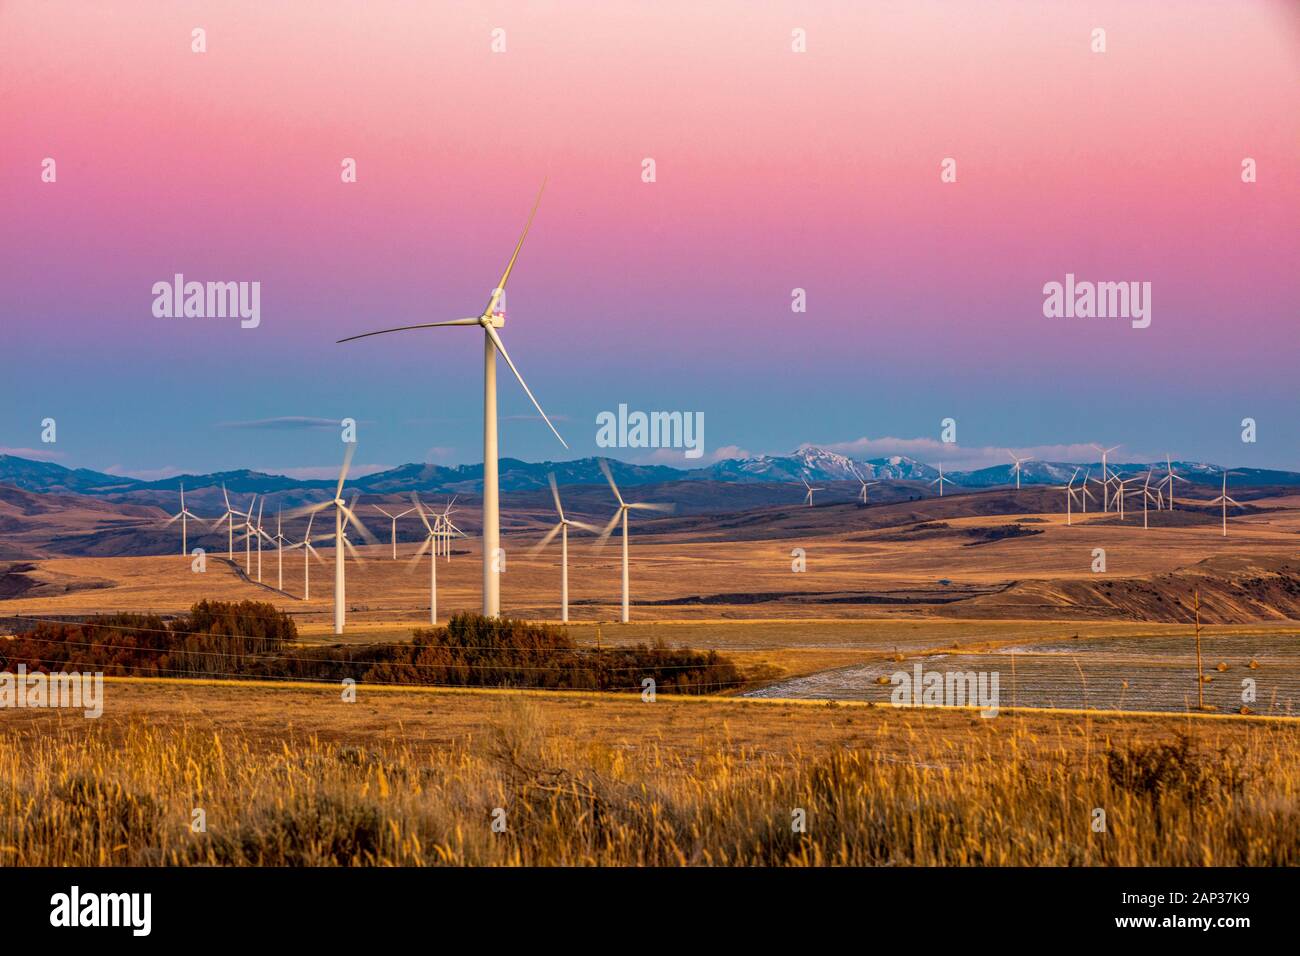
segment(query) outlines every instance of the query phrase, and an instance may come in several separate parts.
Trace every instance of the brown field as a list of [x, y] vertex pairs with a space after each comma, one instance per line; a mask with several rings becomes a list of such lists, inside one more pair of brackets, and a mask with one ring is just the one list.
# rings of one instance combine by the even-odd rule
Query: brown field
[[[793, 864], [1273, 865], [1300, 863], [1300, 723], [1279, 719], [1012, 713], [987, 721], [968, 711], [662, 697], [652, 704], [635, 697], [535, 692], [362, 689], [356, 703], [343, 703], [337, 687], [110, 680], [103, 717], [93, 721], [49, 711], [9, 711], [0, 720], [0, 851], [7, 865], [258, 864]], [[206, 833], [190, 829], [195, 807], [206, 813]], [[1096, 809], [1105, 810], [1105, 833], [1093, 830]], [[792, 830], [795, 811], [804, 811], [805, 832]], [[491, 829], [498, 807], [506, 830]]]

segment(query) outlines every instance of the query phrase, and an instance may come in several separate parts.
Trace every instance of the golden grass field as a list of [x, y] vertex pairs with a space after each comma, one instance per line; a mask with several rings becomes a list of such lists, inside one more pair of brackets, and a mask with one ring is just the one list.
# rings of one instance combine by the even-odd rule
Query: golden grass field
[[[664, 697], [648, 704], [637, 697], [547, 692], [362, 689], [356, 703], [343, 703], [337, 687], [120, 679], [107, 684], [105, 715], [94, 722], [49, 711], [10, 712], [0, 742], [0, 852], [6, 865], [272, 864], [456, 864], [1285, 865], [1300, 863], [1300, 726], [1295, 721], [1194, 716], [1116, 716], [1015, 712], [987, 721], [968, 711]], [[206, 811], [206, 832], [191, 829], [195, 807]], [[1094, 830], [1097, 809], [1105, 811], [1105, 832]], [[806, 830], [793, 829], [800, 809]]]
[[[357, 703], [342, 703], [337, 687], [113, 679], [99, 721], [46, 710], [0, 712], [0, 864], [782, 864], [1271, 865], [1300, 863], [1300, 722], [1287, 718], [1015, 710], [988, 721], [967, 710], [907, 710], [845, 702], [662, 697], [651, 705], [632, 695], [362, 687]], [[912, 543], [861, 530], [730, 543], [683, 535], [632, 536], [632, 582], [635, 601], [666, 601], [702, 595], [745, 595], [731, 603], [633, 604], [633, 623], [617, 625], [618, 547], [595, 553], [581, 537], [570, 542], [571, 632], [583, 644], [667, 643], [719, 650], [766, 681], [937, 651], [973, 653], [1061, 640], [1192, 641], [1186, 620], [1139, 620], [1092, 589], [1091, 548], [1107, 549], [1109, 582], [1135, 582], [1177, 598], [1195, 586], [1216, 595], [1225, 622], [1204, 627], [1204, 642], [1242, 636], [1278, 648], [1295, 646], [1295, 621], [1237, 596], [1231, 574], [1293, 559], [1300, 512], [1285, 509], [1236, 519], [1226, 540], [1214, 526], [1160, 528], [1051, 515], [1028, 516], [1043, 534], [969, 547], [950, 537]], [[199, 576], [182, 557], [39, 559], [29, 577], [48, 586], [0, 604], [0, 615], [79, 615], [116, 610], [181, 612], [197, 599], [269, 601], [295, 615], [304, 642], [331, 641], [332, 566], [312, 564], [312, 601], [301, 602], [302, 558], [285, 555], [285, 594], [245, 580], [220, 558]], [[348, 563], [348, 641], [403, 640], [428, 621], [428, 562], [392, 561], [387, 545], [370, 545], [363, 564]], [[558, 551], [528, 556], [534, 537], [509, 538], [502, 608], [511, 616], [557, 620]], [[440, 618], [478, 606], [481, 567], [472, 538], [438, 566]], [[1005, 526], [1013, 517], [946, 519], [951, 528]], [[957, 589], [986, 594], [946, 606], [926, 597]], [[916, 603], [884, 604], [851, 598], [862, 594], [916, 597]], [[263, 582], [276, 583], [276, 554], [263, 551]], [[791, 572], [793, 547], [806, 549], [808, 571]], [[189, 829], [195, 806], [207, 811], [207, 833]], [[790, 829], [795, 808], [806, 811], [807, 833]], [[1106, 833], [1091, 829], [1096, 808], [1106, 810]], [[497, 807], [505, 809], [506, 832], [490, 829]]]

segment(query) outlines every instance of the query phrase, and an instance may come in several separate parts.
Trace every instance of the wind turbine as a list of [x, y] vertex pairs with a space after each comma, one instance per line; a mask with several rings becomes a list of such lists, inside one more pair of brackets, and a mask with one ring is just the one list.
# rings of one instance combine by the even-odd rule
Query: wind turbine
[[1159, 508], [1161, 503], [1150, 490], [1150, 483], [1154, 468], [1150, 468], [1147, 475], [1142, 488], [1144, 530], [1149, 529], [1148, 519], [1149, 503], [1156, 500]]
[[860, 495], [860, 500], [864, 505], [869, 503], [868, 487], [881, 483], [877, 481], [868, 482], [862, 478], [855, 466], [852, 470], [855, 477], [859, 481], [861, 486]]
[[1222, 508], [1222, 536], [1226, 537], [1227, 531], [1227, 509], [1228, 503], [1241, 508], [1240, 503], [1228, 496], [1226, 492], [1226, 479], [1229, 472], [1223, 471], [1223, 482], [1221, 495], [1210, 502], [1211, 505], [1221, 502]]
[[345, 570], [345, 548], [360, 562], [360, 556], [346, 535], [345, 517], [348, 524], [355, 524], [364, 537], [374, 543], [378, 542], [356, 515], [352, 508], [342, 499], [342, 492], [355, 448], [355, 443], [349, 443], [340, 472], [334, 497], [330, 500], [311, 507], [307, 512], [312, 515], [329, 508], [334, 508], [335, 528], [334, 536], [335, 548], [335, 587], [334, 632], [337, 636], [343, 633], [346, 605]]
[[283, 592], [283, 558], [284, 542], [288, 540], [282, 533], [282, 506], [277, 513], [277, 531], [274, 537], [268, 539], [277, 545], [278, 579], [277, 589]]
[[1117, 472], [1112, 478], [1118, 486], [1118, 490], [1113, 500], [1118, 500], [1118, 508], [1119, 516], [1121, 521], [1125, 519], [1125, 503], [1127, 492], [1126, 484], [1137, 480], [1136, 476], [1125, 479], [1121, 479]]
[[1094, 443], [1091, 447], [1093, 447], [1101, 452], [1101, 461], [1103, 477], [1099, 484], [1103, 485], [1104, 511], [1108, 513], [1110, 504], [1109, 489], [1110, 475], [1108, 470], [1107, 461], [1107, 455], [1111, 452], [1118, 449], [1119, 445], [1108, 448], [1103, 447]]
[[1080, 489], [1081, 493], [1080, 499], [1082, 506], [1082, 511], [1086, 516], [1087, 510], [1087, 500], [1092, 499], [1095, 503], [1095, 496], [1092, 495], [1087, 486], [1090, 479], [1090, 469], [1085, 470], [1085, 477]]
[[[557, 535], [561, 534], [561, 556], [562, 562], [561, 585], [561, 621], [567, 623], [569, 619], [569, 596], [567, 558], [568, 552], [568, 527], [572, 526], [595, 533], [599, 530], [588, 524], [566, 517], [563, 511], [554, 474], [550, 473], [549, 480], [559, 520], [529, 553], [535, 555], [542, 551]], [[626, 599], [624, 605], [626, 615]]]
[[1066, 492], [1067, 509], [1067, 526], [1072, 525], [1072, 502], [1077, 492], [1072, 486], [1077, 477], [1079, 469], [1077, 467], [1069, 482], [1066, 486], [1057, 486], [1056, 490], [1061, 490]]
[[666, 512], [674, 507], [670, 504], [648, 503], [628, 503], [624, 501], [615, 483], [606, 460], [600, 458], [600, 465], [618, 501], [618, 509], [610, 521], [600, 533], [597, 543], [597, 547], [603, 547], [614, 528], [621, 520], [622, 526], [622, 598], [621, 621], [626, 624], [629, 619], [629, 568], [628, 545], [628, 510], [639, 509]]
[[430, 556], [430, 600], [431, 604], [430, 619], [432, 624], [437, 624], [437, 585], [436, 570], [439, 554], [439, 538], [443, 534], [441, 516], [435, 515], [431, 526], [423, 506], [414, 492], [412, 494], [413, 509], [419, 516], [426, 529], [426, 538], [409, 562], [411, 570], [427, 550]]
[[944, 494], [944, 483], [953, 484], [951, 480], [945, 478], [943, 472], [943, 467], [941, 463], [938, 467], [939, 477], [929, 482], [930, 485], [939, 484], [939, 495], [941, 498]]
[[[304, 591], [303, 600], [308, 602], [310, 593], [309, 584], [310, 557], [314, 557], [322, 563], [326, 563], [312, 544], [311, 528], [315, 516], [313, 512], [309, 517], [303, 540], [290, 546], [290, 551], [299, 548], [304, 548]], [[321, 536], [314, 540], [327, 540], [329, 536]]]
[[497, 306], [502, 303], [507, 283], [536, 212], [545, 186], [544, 182], [521, 235], [500, 279], [480, 316], [385, 329], [338, 340], [344, 342], [391, 332], [448, 326], [480, 326], [484, 333], [484, 418], [483, 513], [483, 615], [496, 617], [500, 611], [500, 581], [496, 557], [500, 547], [498, 431], [496, 393], [496, 354], [500, 354], [543, 419], [564, 447], [568, 447], [528, 387], [506, 350], [497, 330], [505, 325], [506, 312]]
[[813, 492], [826, 490], [822, 488], [810, 486], [805, 476], [801, 475], [801, 480], [807, 490], [806, 492], [805, 499], [808, 507], [813, 507]]
[[243, 525], [244, 533], [242, 539], [246, 546], [246, 564], [245, 568], [246, 574], [251, 576], [252, 568], [251, 543], [255, 533], [255, 529], [252, 521], [253, 507], [257, 502], [258, 495], [254, 494], [246, 513], [240, 513], [244, 519]]
[[182, 525], [182, 541], [181, 556], [188, 556], [187, 537], [187, 519], [193, 519], [202, 523], [201, 519], [186, 508], [183, 482], [180, 486], [180, 511], [169, 519], [164, 526], [170, 525], [179, 519]]
[[1171, 457], [1167, 452], [1167, 474], [1165, 478], [1161, 480], [1160, 485], [1162, 487], [1168, 483], [1168, 501], [1170, 510], [1174, 509], [1174, 485], [1175, 481], [1187, 482], [1187, 480], [1176, 474], [1172, 468]]
[[233, 563], [233, 543], [234, 517], [246, 517], [243, 512], [238, 511], [232, 507], [223, 482], [221, 486], [226, 510], [213, 524], [213, 530], [219, 529], [223, 522], [227, 523], [228, 529], [228, 560]]
[[375, 509], [391, 519], [391, 530], [392, 556], [393, 560], [397, 560], [396, 533], [396, 521], [400, 518], [416, 510], [416, 508], [411, 508], [394, 515], [388, 512], [383, 508], [374, 504]]
[[1007, 452], [1014, 463], [1013, 469], [1015, 474], [1016, 484], [1016, 490], [1020, 490], [1021, 486], [1021, 467], [1023, 463], [1034, 460], [1031, 458], [1020, 458], [1008, 449]]

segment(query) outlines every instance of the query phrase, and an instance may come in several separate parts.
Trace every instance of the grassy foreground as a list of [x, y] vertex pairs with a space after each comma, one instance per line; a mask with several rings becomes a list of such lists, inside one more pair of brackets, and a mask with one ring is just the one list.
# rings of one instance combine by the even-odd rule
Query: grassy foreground
[[[388, 865], [738, 864], [743, 865], [1295, 865], [1300, 855], [1300, 727], [1285, 721], [1018, 714], [983, 720], [965, 712], [668, 698], [649, 704], [625, 697], [544, 693], [406, 691], [363, 695], [356, 704], [341, 704], [334, 690], [130, 681], [114, 682], [104, 719], [89, 721], [49, 712], [8, 712], [0, 726], [0, 865]], [[195, 808], [205, 811], [206, 832], [192, 830]], [[1098, 808], [1105, 811], [1105, 832], [1095, 832]], [[806, 831], [793, 827], [801, 809]]]

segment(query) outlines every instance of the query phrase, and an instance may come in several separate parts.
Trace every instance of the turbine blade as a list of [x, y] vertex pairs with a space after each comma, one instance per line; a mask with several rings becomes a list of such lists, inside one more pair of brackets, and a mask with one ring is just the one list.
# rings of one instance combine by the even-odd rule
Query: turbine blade
[[372, 544], [380, 543], [377, 538], [361, 521], [352, 510], [351, 508], [345, 505], [338, 505], [340, 509], [349, 520], [352, 525], [354, 525], [366, 541]]
[[[626, 506], [631, 509], [637, 509], [661, 512], [672, 512], [675, 508], [675, 504], [671, 503], [633, 503]], [[824, 489], [815, 489], [819, 491]]]
[[350, 442], [347, 449], [340, 473], [334, 497], [336, 499], [340, 498], [355, 450], [356, 442]]
[[484, 330], [491, 340], [514, 374], [527, 395], [552, 432], [566, 449], [569, 447], [550, 420], [529, 388], [508, 354], [500, 337], [491, 325], [484, 325]]
[[548, 475], [550, 485], [556, 509], [561, 520], [564, 521], [564, 514], [562, 508], [557, 485], [554, 473], [553, 472]]
[[498, 284], [492, 293], [483, 314], [487, 316], [491, 315], [495, 309], [498, 301], [505, 288], [525, 239], [530, 229], [541, 200], [547, 181], [544, 179], [522, 233]]
[[602, 548], [605, 544], [622, 516], [622, 509], [620, 508], [614, 515], [606, 526], [601, 530], [594, 547]]
[[411, 325], [384, 329], [360, 334], [337, 340], [336, 345], [372, 336], [401, 331], [430, 328], [453, 326], [473, 326], [481, 324], [478, 318], [465, 318], [449, 321]]
[[624, 505], [624, 502], [613, 478], [607, 460], [603, 458], [599, 460], [599, 465], [610, 486], [613, 491], [620, 506]]
[[564, 525], [562, 521], [553, 526], [547, 534], [534, 546], [529, 551], [530, 556], [534, 556], [541, 552], [560, 532]]

